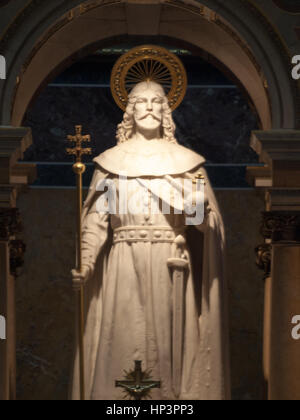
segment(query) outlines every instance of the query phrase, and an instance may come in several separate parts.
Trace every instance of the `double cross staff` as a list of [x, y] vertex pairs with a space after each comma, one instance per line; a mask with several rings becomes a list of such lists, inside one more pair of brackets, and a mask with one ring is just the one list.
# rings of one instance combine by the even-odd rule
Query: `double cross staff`
[[[73, 148], [67, 148], [66, 150], [69, 155], [75, 155], [76, 161], [73, 166], [73, 170], [76, 175], [77, 187], [77, 245], [76, 249], [77, 255], [77, 271], [82, 272], [82, 196], [82, 176], [86, 169], [86, 167], [81, 160], [83, 155], [91, 155], [91, 148], [83, 148], [82, 143], [91, 141], [90, 135], [82, 136], [82, 126], [78, 125], [76, 128], [76, 133], [74, 136], [70, 135], [67, 137], [69, 141], [77, 145]], [[80, 375], [80, 398], [83, 402], [85, 399], [85, 380], [84, 357], [84, 324], [85, 320], [84, 309], [84, 286], [81, 285], [78, 295], [78, 329], [79, 351]]]

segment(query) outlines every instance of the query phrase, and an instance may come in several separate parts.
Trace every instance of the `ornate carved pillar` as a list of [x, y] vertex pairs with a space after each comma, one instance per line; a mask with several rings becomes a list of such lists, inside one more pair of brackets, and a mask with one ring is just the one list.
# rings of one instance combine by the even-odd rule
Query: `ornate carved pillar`
[[299, 400], [300, 396], [300, 388], [299, 384], [300, 374], [299, 342], [294, 340], [291, 335], [292, 324], [291, 323], [293, 317], [300, 314], [300, 211], [296, 212], [288, 211], [274, 211], [264, 213], [264, 224], [271, 237], [272, 243], [272, 275], [271, 292], [270, 323], [271, 329], [270, 333], [269, 378], [269, 398], [272, 400]]
[[293, 326], [291, 322], [293, 317], [300, 314], [300, 131], [290, 130], [272, 130], [264, 132], [253, 132], [251, 143], [252, 148], [259, 154], [260, 160], [266, 164], [265, 167], [249, 168], [248, 178], [256, 187], [265, 189], [266, 210], [263, 214], [263, 219], [261, 232], [265, 241], [263, 245], [257, 248], [259, 266], [265, 269], [265, 309], [264, 332], [264, 371], [268, 384], [268, 394], [270, 400], [300, 400], [300, 342], [293, 339], [291, 333]]
[[256, 251], [257, 257], [256, 262], [258, 267], [264, 271], [265, 290], [264, 309], [264, 328], [263, 335], [264, 339], [263, 348], [263, 364], [264, 376], [267, 383], [269, 380], [269, 372], [270, 370], [269, 365], [270, 343], [270, 335], [271, 331], [270, 320], [270, 314], [271, 298], [270, 294], [271, 282], [271, 259], [272, 247], [266, 236], [265, 238], [265, 242], [257, 247], [255, 251]]
[[23, 254], [25, 247], [21, 240], [16, 240], [16, 235], [21, 232], [20, 214], [16, 208], [6, 209], [1, 208], [0, 211], [0, 259], [1, 263], [0, 278], [1, 301], [0, 301], [1, 315], [5, 317], [7, 326], [6, 331], [6, 340], [0, 343], [0, 358], [1, 370], [0, 391], [1, 399], [15, 399], [15, 381], [16, 377], [15, 354], [16, 349], [15, 330], [15, 297], [14, 284], [17, 267], [21, 265], [23, 258]]
[[7, 127], [0, 127], [0, 245], [0, 315], [5, 317], [6, 321], [6, 340], [0, 340], [0, 400], [4, 400], [15, 399], [16, 379], [16, 363], [15, 359], [16, 349], [15, 326], [15, 279], [17, 276], [17, 269], [22, 265], [25, 245], [17, 235], [21, 233], [22, 229], [19, 212], [16, 206], [17, 193], [25, 187], [28, 182], [32, 182], [35, 177], [35, 165], [23, 165], [18, 163], [18, 159], [22, 158], [23, 152], [31, 143], [31, 134], [30, 129]]

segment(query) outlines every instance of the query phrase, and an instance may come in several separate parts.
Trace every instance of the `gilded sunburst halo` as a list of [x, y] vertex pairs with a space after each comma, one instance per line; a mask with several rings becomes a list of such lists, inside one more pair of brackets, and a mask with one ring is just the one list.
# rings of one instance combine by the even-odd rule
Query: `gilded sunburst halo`
[[125, 111], [127, 106], [128, 96], [134, 86], [140, 82], [150, 80], [161, 84], [165, 90], [168, 97], [170, 106], [173, 112], [180, 104], [185, 96], [187, 88], [187, 76], [185, 68], [181, 60], [174, 54], [167, 49], [163, 47], [151, 45], [144, 45], [133, 48], [118, 59], [113, 68], [111, 76], [111, 91], [115, 101], [120, 108]]

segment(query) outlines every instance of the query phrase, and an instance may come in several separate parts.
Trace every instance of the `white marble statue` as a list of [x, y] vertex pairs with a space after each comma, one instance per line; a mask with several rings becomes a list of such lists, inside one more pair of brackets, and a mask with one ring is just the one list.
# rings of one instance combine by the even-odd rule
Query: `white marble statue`
[[[94, 159], [96, 167], [83, 213], [83, 256], [84, 268], [81, 275], [73, 269], [73, 282], [75, 286], [85, 283], [86, 304], [85, 359], [87, 400], [116, 400], [124, 398], [123, 389], [115, 387], [115, 381], [123, 378], [125, 371], [133, 370], [135, 360], [141, 360], [144, 371], [150, 369], [152, 378], [161, 382], [161, 388], [151, 390], [151, 398], [159, 400], [217, 400], [229, 398], [228, 339], [224, 253], [225, 242], [223, 221], [204, 167], [205, 158], [178, 144], [175, 138], [175, 127], [166, 95], [162, 87], [154, 82], [141, 82], [132, 90], [123, 122], [119, 125], [117, 134], [118, 144]], [[159, 187], [160, 183], [176, 188], [186, 180], [194, 179], [199, 171], [203, 173], [206, 182], [204, 194], [205, 200], [205, 216], [202, 224], [187, 223], [187, 214], [180, 212], [174, 200]], [[120, 211], [120, 192], [121, 184], [126, 187], [130, 198], [134, 191], [139, 197], [140, 212], [135, 211], [132, 205]], [[111, 208], [100, 206], [104, 192], [103, 183], [109, 180], [115, 187], [115, 201]], [[78, 365], [78, 352], [76, 351], [72, 381], [72, 399], [79, 399]], [[178, 260], [183, 262], [185, 281], [183, 289], [175, 285], [174, 271]], [[170, 215], [162, 211], [163, 205], [171, 208]], [[159, 210], [154, 212], [155, 203]]]

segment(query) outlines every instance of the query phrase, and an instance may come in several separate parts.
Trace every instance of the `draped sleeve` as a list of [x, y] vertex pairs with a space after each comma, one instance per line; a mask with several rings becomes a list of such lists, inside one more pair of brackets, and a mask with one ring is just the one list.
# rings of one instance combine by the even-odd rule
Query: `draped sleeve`
[[97, 203], [101, 196], [104, 192], [101, 186], [108, 178], [108, 173], [103, 171], [98, 165], [94, 172], [94, 173], [87, 198], [84, 204], [82, 218], [82, 264], [90, 268], [90, 274], [93, 273], [98, 256], [108, 237], [108, 229], [110, 221], [110, 216], [108, 211], [100, 211], [97, 207]]

